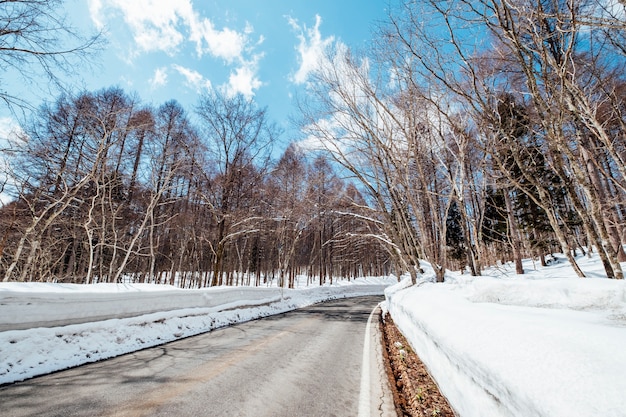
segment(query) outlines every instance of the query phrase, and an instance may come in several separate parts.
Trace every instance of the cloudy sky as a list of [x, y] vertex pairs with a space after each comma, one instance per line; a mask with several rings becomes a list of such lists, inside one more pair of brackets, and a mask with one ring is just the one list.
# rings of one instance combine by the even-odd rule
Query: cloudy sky
[[367, 47], [376, 23], [386, 17], [387, 0], [382, 0], [108, 0], [67, 0], [68, 14], [71, 22], [84, 33], [103, 30], [108, 42], [106, 48], [98, 57], [94, 68], [83, 72], [81, 80], [73, 80], [77, 85], [92, 90], [116, 85], [131, 93], [136, 92], [142, 100], [157, 105], [174, 98], [191, 111], [200, 93], [211, 88], [219, 88], [231, 93], [238, 92], [253, 98], [262, 106], [268, 106], [272, 119], [287, 128], [287, 117], [294, 112], [294, 96], [303, 88], [320, 52], [337, 41], [356, 49]]

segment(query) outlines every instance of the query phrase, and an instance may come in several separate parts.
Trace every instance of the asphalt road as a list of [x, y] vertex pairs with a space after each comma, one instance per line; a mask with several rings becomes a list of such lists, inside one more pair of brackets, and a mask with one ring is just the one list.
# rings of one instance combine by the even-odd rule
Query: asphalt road
[[380, 372], [380, 348], [375, 318], [372, 312], [381, 297], [359, 297], [320, 304], [288, 313], [225, 328], [108, 360], [29, 380], [0, 388], [0, 415], [5, 417], [34, 416], [323, 416], [361, 417], [379, 415], [395, 415], [387, 384]]

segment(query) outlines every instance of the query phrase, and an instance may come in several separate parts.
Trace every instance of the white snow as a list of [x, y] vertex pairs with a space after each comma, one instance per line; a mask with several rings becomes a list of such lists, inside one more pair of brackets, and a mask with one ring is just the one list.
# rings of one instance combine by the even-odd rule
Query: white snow
[[[365, 295], [382, 295], [384, 288], [397, 281], [394, 277], [382, 278], [364, 278], [332, 285], [305, 287], [291, 290], [278, 288], [252, 287], [216, 287], [204, 289], [179, 289], [174, 286], [142, 284], [98, 284], [88, 285], [33, 283], [0, 283], [0, 384], [9, 383], [130, 352], [209, 331], [219, 327], [280, 313], [326, 300]], [[60, 325], [65, 321], [74, 324]]]
[[423, 280], [418, 286], [407, 288], [406, 280], [386, 290], [387, 301], [385, 307], [427, 367], [455, 410], [461, 417], [482, 416], [548, 416], [553, 417], [626, 416], [626, 282], [599, 278], [603, 273], [598, 259], [580, 258], [582, 269], [597, 278], [577, 278], [566, 261], [535, 270], [531, 261], [524, 264], [528, 274], [516, 276], [512, 265], [487, 271], [482, 278], [452, 273], [447, 274], [445, 283], [436, 284]]
[[[524, 264], [526, 275], [515, 275], [513, 265], [506, 265], [488, 270], [480, 278], [448, 271], [445, 283], [431, 284], [432, 271], [425, 265], [427, 272], [415, 287], [406, 279], [396, 285], [396, 278], [359, 280], [348, 285], [344, 280], [335, 285], [284, 290], [276, 288], [223, 287], [198, 290], [184, 290], [162, 285], [120, 285], [0, 284], [0, 357], [0, 383], [7, 383], [208, 331], [217, 327], [278, 313], [332, 298], [385, 293], [387, 300], [384, 305], [427, 367], [459, 416], [572, 417], [581, 416], [626, 417], [626, 282], [605, 279], [600, 261], [595, 257], [577, 259], [590, 278], [578, 279], [564, 258], [543, 269], [529, 260]], [[60, 320], [73, 320], [75, 324], [59, 326]], [[8, 330], [10, 325], [23, 330]]]

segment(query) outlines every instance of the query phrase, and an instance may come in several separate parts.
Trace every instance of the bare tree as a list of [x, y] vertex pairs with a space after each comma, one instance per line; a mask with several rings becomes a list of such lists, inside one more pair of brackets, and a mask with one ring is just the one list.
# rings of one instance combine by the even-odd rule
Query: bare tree
[[122, 91], [114, 88], [91, 93], [83, 93], [76, 97], [63, 96], [53, 105], [44, 105], [25, 131], [29, 138], [19, 161], [21, 193], [13, 208], [20, 210], [19, 217], [24, 224], [15, 251], [3, 250], [3, 259], [12, 259], [6, 268], [6, 279], [14, 279], [14, 270], [19, 267], [21, 271], [17, 279], [25, 279], [28, 275], [42, 279], [70, 279], [81, 282], [120, 280], [141, 269], [153, 276], [157, 259], [160, 255], [158, 244], [171, 236], [155, 236], [177, 213], [171, 209], [181, 198], [184, 179], [191, 178], [192, 155], [197, 149], [197, 138], [181, 107], [172, 101], [161, 107], [155, 116]]
[[306, 190], [307, 166], [303, 153], [297, 149], [295, 145], [290, 144], [269, 174], [265, 191], [269, 197], [267, 204], [272, 208], [268, 216], [273, 223], [270, 227], [275, 234], [277, 254], [279, 285], [293, 287], [296, 263], [296, 252], [305, 231], [311, 220], [311, 212], [309, 208], [311, 204], [305, 197]]
[[[577, 213], [589, 239], [598, 249], [608, 276], [619, 278], [623, 276], [618, 260], [619, 236], [603, 214], [609, 209], [600, 196], [605, 194], [601, 183], [594, 174], [606, 171], [594, 147], [588, 145], [590, 138], [605, 147], [613, 168], [622, 177], [621, 134], [609, 131], [599, 118], [599, 106], [606, 102], [617, 103], [611, 89], [602, 89], [600, 80], [608, 67], [621, 68], [622, 64], [606, 55], [605, 43], [592, 42], [596, 19], [594, 14], [601, 2], [532, 0], [517, 2], [487, 0], [476, 2], [461, 0], [448, 2], [403, 2], [398, 13], [392, 15], [388, 35], [398, 46], [412, 80], [418, 85], [430, 84], [439, 87], [439, 96], [453, 97], [458, 102], [457, 108], [472, 115], [483, 139], [507, 136], [496, 109], [504, 92], [516, 95], [530, 110], [533, 119], [530, 133], [536, 138], [541, 138], [546, 163], [559, 179], [570, 203]], [[536, 190], [530, 190], [516, 183], [515, 187], [535, 198], [546, 212], [563, 251], [579, 274], [583, 275], [570, 253], [571, 249], [560, 218], [546, 186], [527, 173], [524, 177]], [[515, 143], [509, 135], [508, 146]], [[506, 164], [500, 166], [506, 175]], [[613, 182], [615, 176], [604, 177]], [[525, 166], [520, 160], [517, 167]]]
[[[222, 284], [227, 244], [233, 237], [252, 232], [251, 222], [257, 217], [252, 209], [246, 206], [246, 197], [258, 190], [264, 170], [268, 167], [271, 148], [279, 133], [276, 127], [268, 121], [265, 109], [258, 108], [254, 102], [245, 98], [241, 95], [229, 96], [213, 90], [202, 97], [196, 110], [201, 120], [203, 141], [209, 154], [203, 174], [209, 187], [203, 195], [204, 200], [211, 208], [217, 228], [212, 247], [214, 258], [212, 285]], [[245, 208], [240, 218], [236, 214], [240, 208]]]
[[[85, 38], [71, 26], [61, 11], [63, 0], [0, 0], [0, 70], [5, 74], [9, 71], [14, 71], [28, 84], [36, 84], [43, 74], [49, 84], [61, 86], [63, 77], [69, 74], [74, 74], [79, 64], [83, 64], [90, 55], [98, 50], [102, 42], [102, 37], [98, 34]], [[9, 108], [30, 106], [19, 95], [6, 89], [6, 86], [0, 90], [0, 98]]]
[[369, 60], [358, 59], [345, 49], [339, 48], [329, 54], [320, 70], [316, 73], [311, 92], [317, 101], [302, 106], [305, 131], [312, 137], [316, 138], [324, 149], [359, 182], [379, 212], [385, 226], [385, 234], [378, 237], [391, 247], [400, 269], [411, 274], [414, 283], [420, 270], [420, 257], [430, 262], [439, 281], [443, 280], [446, 262], [445, 245], [445, 220], [448, 201], [443, 195], [451, 190], [446, 184], [447, 178], [440, 169], [438, 152], [441, 148], [442, 131], [431, 123], [432, 112], [428, 102], [414, 89], [405, 90], [406, 85], [393, 79], [377, 79], [372, 75], [384, 73], [384, 67], [370, 71]]

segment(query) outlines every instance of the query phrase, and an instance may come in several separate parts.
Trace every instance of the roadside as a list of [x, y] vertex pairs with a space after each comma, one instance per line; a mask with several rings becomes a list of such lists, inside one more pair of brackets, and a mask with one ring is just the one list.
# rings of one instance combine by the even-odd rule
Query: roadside
[[454, 413], [448, 402], [430, 376], [425, 366], [413, 351], [407, 341], [394, 324], [390, 315], [386, 315], [380, 323], [384, 346], [383, 353], [387, 367], [387, 373], [392, 391], [398, 417], [454, 417]]

